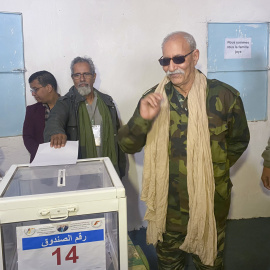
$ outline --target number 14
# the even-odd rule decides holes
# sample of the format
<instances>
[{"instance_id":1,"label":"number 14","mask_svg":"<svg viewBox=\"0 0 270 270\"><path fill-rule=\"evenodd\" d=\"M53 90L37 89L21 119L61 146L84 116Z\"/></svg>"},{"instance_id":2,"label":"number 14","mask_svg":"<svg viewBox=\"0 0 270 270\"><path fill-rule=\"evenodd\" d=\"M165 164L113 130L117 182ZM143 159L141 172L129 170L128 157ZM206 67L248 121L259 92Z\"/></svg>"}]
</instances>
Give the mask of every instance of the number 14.
<instances>
[{"instance_id":1,"label":"number 14","mask_svg":"<svg viewBox=\"0 0 270 270\"><path fill-rule=\"evenodd\" d=\"M70 260L74 262L72 263L76 263L79 258L79 256L76 256L76 246L73 246L68 253L65 258L66 261L69 261ZM57 255L57 265L61 265L61 253L60 248L57 248L52 254L52 256Z\"/></svg>"}]
</instances>

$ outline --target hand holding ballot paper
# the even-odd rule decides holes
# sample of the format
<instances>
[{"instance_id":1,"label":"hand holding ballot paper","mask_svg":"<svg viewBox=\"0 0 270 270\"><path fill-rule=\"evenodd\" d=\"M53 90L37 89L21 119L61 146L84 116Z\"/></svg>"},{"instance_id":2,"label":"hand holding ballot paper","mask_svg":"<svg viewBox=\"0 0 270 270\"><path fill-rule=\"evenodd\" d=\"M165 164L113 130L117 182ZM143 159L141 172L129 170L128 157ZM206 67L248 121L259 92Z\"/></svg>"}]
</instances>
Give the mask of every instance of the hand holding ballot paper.
<instances>
[{"instance_id":1,"label":"hand holding ballot paper","mask_svg":"<svg viewBox=\"0 0 270 270\"><path fill-rule=\"evenodd\" d=\"M57 165L70 164L76 164L78 155L78 141L67 141L65 147L59 148L54 148L50 146L50 143L46 143L40 144L35 157L31 164L30 163L30 167L39 166Z\"/></svg>"}]
</instances>

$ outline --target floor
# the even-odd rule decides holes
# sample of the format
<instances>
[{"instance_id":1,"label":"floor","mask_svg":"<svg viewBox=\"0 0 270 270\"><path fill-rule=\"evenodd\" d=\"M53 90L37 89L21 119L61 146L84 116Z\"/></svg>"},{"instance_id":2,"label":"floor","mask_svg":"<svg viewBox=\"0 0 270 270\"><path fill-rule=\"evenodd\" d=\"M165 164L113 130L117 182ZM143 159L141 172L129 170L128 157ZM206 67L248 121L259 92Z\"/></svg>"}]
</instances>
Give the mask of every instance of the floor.
<instances>
[{"instance_id":1,"label":"floor","mask_svg":"<svg viewBox=\"0 0 270 270\"><path fill-rule=\"evenodd\" d=\"M270 270L270 218L258 218L254 219L228 220L226 232L225 251L224 260L225 270ZM139 245L145 254L149 262L150 270L157 270L157 266L155 248L151 245L147 245L145 240L146 238L146 228L142 228L139 230L130 231L129 235L134 245ZM189 259L185 270L196 270L190 258Z\"/></svg>"}]
</instances>

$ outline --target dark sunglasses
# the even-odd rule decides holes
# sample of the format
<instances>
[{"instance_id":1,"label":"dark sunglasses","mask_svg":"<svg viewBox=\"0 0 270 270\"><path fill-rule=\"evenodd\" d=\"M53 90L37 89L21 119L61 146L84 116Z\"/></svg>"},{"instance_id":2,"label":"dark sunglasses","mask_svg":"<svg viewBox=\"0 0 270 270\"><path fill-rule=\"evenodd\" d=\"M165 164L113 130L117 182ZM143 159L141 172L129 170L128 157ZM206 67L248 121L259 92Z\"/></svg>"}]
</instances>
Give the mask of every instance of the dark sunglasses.
<instances>
[{"instance_id":1,"label":"dark sunglasses","mask_svg":"<svg viewBox=\"0 0 270 270\"><path fill-rule=\"evenodd\" d=\"M169 65L171 60L176 64L181 64L185 62L185 58L193 52L194 50L191 51L191 52L183 56L182 55L180 56L175 56L171 58L162 58L163 56L158 60L161 66L167 66Z\"/></svg>"}]
</instances>

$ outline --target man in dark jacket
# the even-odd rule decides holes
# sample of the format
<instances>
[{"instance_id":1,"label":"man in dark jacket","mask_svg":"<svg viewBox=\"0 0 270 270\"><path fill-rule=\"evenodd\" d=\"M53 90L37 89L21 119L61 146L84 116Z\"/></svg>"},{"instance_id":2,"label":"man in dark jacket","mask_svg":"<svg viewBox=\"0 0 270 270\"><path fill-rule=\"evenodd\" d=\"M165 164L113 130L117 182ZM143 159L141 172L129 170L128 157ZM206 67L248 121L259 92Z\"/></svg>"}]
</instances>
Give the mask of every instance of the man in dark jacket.
<instances>
[{"instance_id":1,"label":"man in dark jacket","mask_svg":"<svg viewBox=\"0 0 270 270\"><path fill-rule=\"evenodd\" d=\"M44 138L45 142L50 142L51 147L59 148L65 146L67 140L75 141L79 139L79 153L78 158L109 157L121 178L125 173L126 160L125 155L119 148L117 141L117 133L120 126L115 106L111 97L98 91L93 86L96 76L94 64L91 58L76 57L71 64L71 74L74 84L66 95L59 99L46 124L44 134Z\"/></svg>"}]
</instances>

